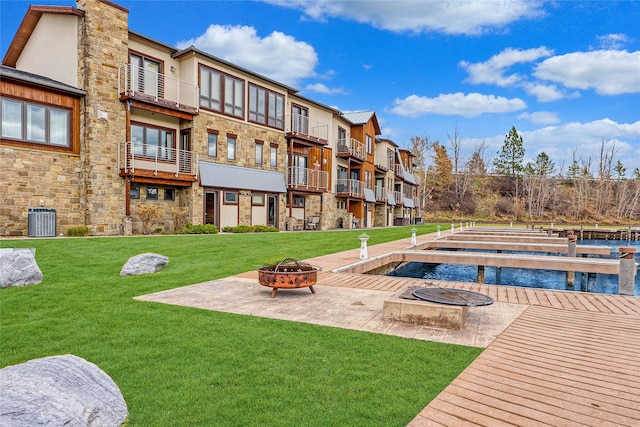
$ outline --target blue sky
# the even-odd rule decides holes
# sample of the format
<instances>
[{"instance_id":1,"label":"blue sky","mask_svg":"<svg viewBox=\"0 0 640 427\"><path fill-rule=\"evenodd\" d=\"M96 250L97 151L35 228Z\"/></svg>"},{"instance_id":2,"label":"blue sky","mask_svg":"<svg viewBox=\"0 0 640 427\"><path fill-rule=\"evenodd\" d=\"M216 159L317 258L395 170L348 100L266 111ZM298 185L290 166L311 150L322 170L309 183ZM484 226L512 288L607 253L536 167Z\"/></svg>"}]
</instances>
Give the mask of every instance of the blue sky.
<instances>
[{"instance_id":1,"label":"blue sky","mask_svg":"<svg viewBox=\"0 0 640 427\"><path fill-rule=\"evenodd\" d=\"M210 53L299 89L301 94L343 111L375 110L385 136L408 149L411 137L418 136L447 145L457 128L465 158L482 143L487 161L495 157L512 125L523 135L526 161L532 161L544 150L559 168L568 166L573 157L597 170L602 145L626 166L628 177L640 161L640 1L559 1L549 2L489 1L279 0L249 1L119 1L115 2L129 9L129 29L176 47L195 46ZM1 0L0 5L2 57L28 6L29 1ZM35 0L34 4L76 5L66 0L56 2Z\"/></svg>"}]
</instances>

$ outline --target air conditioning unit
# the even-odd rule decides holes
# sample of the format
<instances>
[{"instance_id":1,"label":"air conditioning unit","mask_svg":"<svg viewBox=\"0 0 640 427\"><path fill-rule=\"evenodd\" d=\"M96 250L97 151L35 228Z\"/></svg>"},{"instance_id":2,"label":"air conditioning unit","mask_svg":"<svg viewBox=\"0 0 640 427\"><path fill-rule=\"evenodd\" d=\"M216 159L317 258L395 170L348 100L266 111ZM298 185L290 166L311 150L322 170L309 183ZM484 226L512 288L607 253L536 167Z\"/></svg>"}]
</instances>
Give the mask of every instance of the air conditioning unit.
<instances>
[{"instance_id":1,"label":"air conditioning unit","mask_svg":"<svg viewBox=\"0 0 640 427\"><path fill-rule=\"evenodd\" d=\"M40 207L36 208L28 208L28 237L56 237L56 210L52 208L43 208Z\"/></svg>"}]
</instances>

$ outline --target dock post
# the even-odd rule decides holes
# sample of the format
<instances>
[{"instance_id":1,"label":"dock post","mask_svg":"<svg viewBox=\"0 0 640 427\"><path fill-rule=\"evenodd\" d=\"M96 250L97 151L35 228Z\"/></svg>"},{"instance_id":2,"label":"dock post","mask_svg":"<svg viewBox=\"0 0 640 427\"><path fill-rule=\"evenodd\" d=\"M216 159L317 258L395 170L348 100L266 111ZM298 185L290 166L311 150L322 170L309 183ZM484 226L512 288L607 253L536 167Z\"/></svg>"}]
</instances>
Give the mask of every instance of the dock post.
<instances>
[{"instance_id":1,"label":"dock post","mask_svg":"<svg viewBox=\"0 0 640 427\"><path fill-rule=\"evenodd\" d=\"M477 270L477 283L485 284L485 266L481 265L478 265Z\"/></svg>"},{"instance_id":2,"label":"dock post","mask_svg":"<svg viewBox=\"0 0 640 427\"><path fill-rule=\"evenodd\" d=\"M620 267L618 293L620 295L633 295L636 270L634 255L637 249L633 247L619 247L620 257Z\"/></svg>"},{"instance_id":3,"label":"dock post","mask_svg":"<svg viewBox=\"0 0 640 427\"><path fill-rule=\"evenodd\" d=\"M568 250L567 257L576 258L576 248L577 236L572 232L574 231L569 231L568 238ZM575 271L567 271L567 287L573 288L575 281Z\"/></svg>"}]
</instances>

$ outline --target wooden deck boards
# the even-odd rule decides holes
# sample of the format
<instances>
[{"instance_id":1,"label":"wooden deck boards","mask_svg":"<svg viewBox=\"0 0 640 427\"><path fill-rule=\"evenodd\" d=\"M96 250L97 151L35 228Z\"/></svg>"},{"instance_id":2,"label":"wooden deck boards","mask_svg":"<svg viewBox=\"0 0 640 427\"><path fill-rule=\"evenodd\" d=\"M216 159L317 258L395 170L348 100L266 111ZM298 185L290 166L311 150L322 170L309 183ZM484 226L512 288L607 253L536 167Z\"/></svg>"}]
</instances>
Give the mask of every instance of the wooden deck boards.
<instances>
[{"instance_id":1,"label":"wooden deck boards","mask_svg":"<svg viewBox=\"0 0 640 427\"><path fill-rule=\"evenodd\" d=\"M412 427L431 426L575 426L640 426L640 297L606 295L468 283L447 283L442 285L485 293L499 302L522 304L530 306L519 318L485 349L483 353L408 424ZM319 285L353 287L397 292L411 285L425 285L425 280L404 278L331 272L325 268L318 281ZM327 256L334 259L318 260L319 265L330 265L334 268L359 261L358 251ZM401 243L370 247L369 256L374 257L400 249Z\"/></svg>"}]
</instances>

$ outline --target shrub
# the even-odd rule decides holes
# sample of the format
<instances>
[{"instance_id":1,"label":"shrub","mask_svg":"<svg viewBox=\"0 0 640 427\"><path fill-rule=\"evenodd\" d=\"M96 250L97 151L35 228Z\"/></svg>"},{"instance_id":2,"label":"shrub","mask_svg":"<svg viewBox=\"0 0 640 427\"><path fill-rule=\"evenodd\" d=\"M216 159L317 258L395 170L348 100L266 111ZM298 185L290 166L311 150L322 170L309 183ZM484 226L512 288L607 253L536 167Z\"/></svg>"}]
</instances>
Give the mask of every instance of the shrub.
<instances>
[{"instance_id":1,"label":"shrub","mask_svg":"<svg viewBox=\"0 0 640 427\"><path fill-rule=\"evenodd\" d=\"M187 224L181 229L176 231L177 234L218 234L218 229L215 225L211 224L199 224L195 225L191 224Z\"/></svg>"},{"instance_id":2,"label":"shrub","mask_svg":"<svg viewBox=\"0 0 640 427\"><path fill-rule=\"evenodd\" d=\"M257 225L253 227L253 231L256 232L276 232L280 231L278 229L274 227L270 227L265 225Z\"/></svg>"},{"instance_id":3,"label":"shrub","mask_svg":"<svg viewBox=\"0 0 640 427\"><path fill-rule=\"evenodd\" d=\"M78 227L70 227L66 232L66 236L71 237L76 237L89 236L90 232L89 233L89 228L86 226L80 226Z\"/></svg>"},{"instance_id":4,"label":"shrub","mask_svg":"<svg viewBox=\"0 0 640 427\"><path fill-rule=\"evenodd\" d=\"M137 207L137 212L142 222L143 226L143 234L147 235L152 233L152 227L157 220L164 216L164 211L158 208L158 206L152 205L141 205Z\"/></svg>"},{"instance_id":5,"label":"shrub","mask_svg":"<svg viewBox=\"0 0 640 427\"><path fill-rule=\"evenodd\" d=\"M253 231L253 227L246 225L239 225L234 227L230 226L224 227L222 231L224 232L239 233L247 233Z\"/></svg>"}]
</instances>

